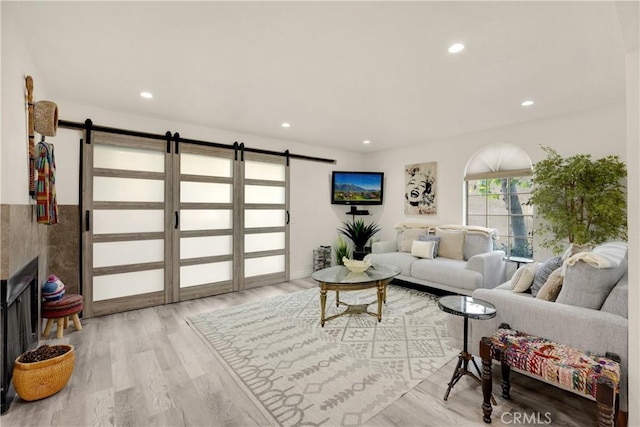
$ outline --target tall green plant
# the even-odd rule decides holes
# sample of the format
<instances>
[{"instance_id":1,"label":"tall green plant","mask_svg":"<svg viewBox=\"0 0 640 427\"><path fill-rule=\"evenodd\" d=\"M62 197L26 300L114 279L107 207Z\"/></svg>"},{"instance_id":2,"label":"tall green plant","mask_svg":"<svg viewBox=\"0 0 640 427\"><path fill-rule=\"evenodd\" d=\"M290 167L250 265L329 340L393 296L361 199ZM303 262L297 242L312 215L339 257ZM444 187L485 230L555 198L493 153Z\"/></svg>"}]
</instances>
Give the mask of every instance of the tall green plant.
<instances>
[{"instance_id":1,"label":"tall green plant","mask_svg":"<svg viewBox=\"0 0 640 427\"><path fill-rule=\"evenodd\" d=\"M531 202L537 209L537 215L544 220L536 229L544 235L540 245L549 248L558 254L569 243L583 244L588 243L597 244L612 239L627 239L626 196L624 182L626 175L626 165L620 161L618 156L611 155L594 161L589 154L580 154L564 159L553 148L541 147L547 154L547 158L534 164L533 173L533 185Z\"/></svg>"},{"instance_id":2,"label":"tall green plant","mask_svg":"<svg viewBox=\"0 0 640 427\"><path fill-rule=\"evenodd\" d=\"M353 243L356 251L363 252L367 242L380 230L378 224L374 223L366 225L363 219L359 219L352 222L347 221L343 223L343 227L338 229L338 232L349 238Z\"/></svg>"}]
</instances>

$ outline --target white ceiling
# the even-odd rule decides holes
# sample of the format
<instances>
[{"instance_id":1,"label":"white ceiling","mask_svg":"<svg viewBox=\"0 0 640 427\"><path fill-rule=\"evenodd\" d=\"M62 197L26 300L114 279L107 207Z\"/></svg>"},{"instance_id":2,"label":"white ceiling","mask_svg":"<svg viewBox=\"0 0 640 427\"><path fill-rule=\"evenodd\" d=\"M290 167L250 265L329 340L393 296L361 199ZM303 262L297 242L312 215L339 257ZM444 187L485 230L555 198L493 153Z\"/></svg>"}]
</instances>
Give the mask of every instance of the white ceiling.
<instances>
[{"instance_id":1,"label":"white ceiling","mask_svg":"<svg viewBox=\"0 0 640 427\"><path fill-rule=\"evenodd\" d=\"M61 99L126 112L313 144L365 152L406 145L621 102L625 96L624 49L614 2L122 2L2 2L2 21L12 21L19 28L52 100ZM467 48L458 55L448 54L447 47L455 41L463 41ZM154 93L153 101L140 98L141 89ZM537 103L531 107L521 108L520 101L531 98ZM279 126L284 121L292 123L288 130Z\"/></svg>"}]
</instances>

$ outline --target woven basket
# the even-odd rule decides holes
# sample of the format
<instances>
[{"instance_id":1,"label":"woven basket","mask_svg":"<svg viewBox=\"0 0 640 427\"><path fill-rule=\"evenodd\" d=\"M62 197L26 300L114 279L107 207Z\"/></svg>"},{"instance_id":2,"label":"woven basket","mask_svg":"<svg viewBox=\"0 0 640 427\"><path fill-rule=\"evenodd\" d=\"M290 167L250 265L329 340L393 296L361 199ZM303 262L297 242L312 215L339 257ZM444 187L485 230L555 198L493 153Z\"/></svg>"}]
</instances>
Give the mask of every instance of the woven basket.
<instances>
[{"instance_id":1,"label":"woven basket","mask_svg":"<svg viewBox=\"0 0 640 427\"><path fill-rule=\"evenodd\" d=\"M15 360L13 372L13 383L17 394L25 401L32 401L41 399L52 395L64 388L73 371L75 358L73 345L59 345L70 349L65 354L46 360L30 363L25 363L19 362L20 356Z\"/></svg>"}]
</instances>

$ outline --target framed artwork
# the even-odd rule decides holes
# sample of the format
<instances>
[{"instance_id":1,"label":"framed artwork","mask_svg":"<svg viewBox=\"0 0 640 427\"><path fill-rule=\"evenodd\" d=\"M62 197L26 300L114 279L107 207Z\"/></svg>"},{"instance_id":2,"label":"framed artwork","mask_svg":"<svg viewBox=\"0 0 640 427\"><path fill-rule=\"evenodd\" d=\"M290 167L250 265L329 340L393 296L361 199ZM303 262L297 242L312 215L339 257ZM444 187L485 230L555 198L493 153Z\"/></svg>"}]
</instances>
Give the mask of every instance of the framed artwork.
<instances>
[{"instance_id":1,"label":"framed artwork","mask_svg":"<svg viewBox=\"0 0 640 427\"><path fill-rule=\"evenodd\" d=\"M437 162L430 162L426 163L413 164L405 166L405 214L410 215L433 215L437 214Z\"/></svg>"}]
</instances>

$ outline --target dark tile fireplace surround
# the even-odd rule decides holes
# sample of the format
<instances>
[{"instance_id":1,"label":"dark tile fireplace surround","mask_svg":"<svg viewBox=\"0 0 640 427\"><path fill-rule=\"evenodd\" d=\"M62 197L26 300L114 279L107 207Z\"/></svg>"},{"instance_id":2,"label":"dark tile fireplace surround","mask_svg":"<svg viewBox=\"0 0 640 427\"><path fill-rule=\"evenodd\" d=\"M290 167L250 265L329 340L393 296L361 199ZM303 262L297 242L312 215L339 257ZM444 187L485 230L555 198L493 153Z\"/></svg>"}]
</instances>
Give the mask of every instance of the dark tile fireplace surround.
<instances>
[{"instance_id":1,"label":"dark tile fireplace surround","mask_svg":"<svg viewBox=\"0 0 640 427\"><path fill-rule=\"evenodd\" d=\"M15 392L11 383L14 361L21 353L36 346L38 341L38 331L39 311L38 304L39 298L38 294L39 288L38 283L38 256L27 264L15 274L6 280L2 280L1 285L0 343L2 347L1 382L1 392L0 399L1 407L0 414L6 413L15 395Z\"/></svg>"}]
</instances>

